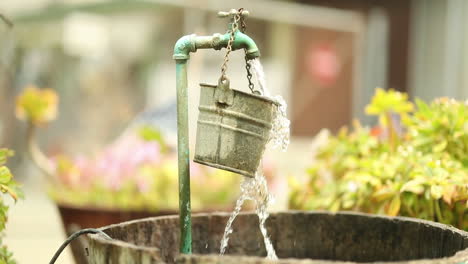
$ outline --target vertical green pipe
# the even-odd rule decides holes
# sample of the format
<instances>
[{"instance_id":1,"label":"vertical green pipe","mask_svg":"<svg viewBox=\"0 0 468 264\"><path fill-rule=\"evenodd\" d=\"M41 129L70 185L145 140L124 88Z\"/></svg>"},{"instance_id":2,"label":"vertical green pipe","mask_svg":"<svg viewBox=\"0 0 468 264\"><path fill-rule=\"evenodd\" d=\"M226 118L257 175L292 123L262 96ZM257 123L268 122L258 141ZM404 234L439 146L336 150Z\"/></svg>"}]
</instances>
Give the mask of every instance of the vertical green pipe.
<instances>
[{"instance_id":1,"label":"vertical green pipe","mask_svg":"<svg viewBox=\"0 0 468 264\"><path fill-rule=\"evenodd\" d=\"M191 219L190 186L189 149L188 107L188 101L187 62L189 58L189 53L194 52L198 49L213 49L218 50L227 46L230 36L230 32L223 35L217 33L212 36L203 36L189 35L181 37L175 44L173 57L176 61L176 77L177 99L177 114L178 136L178 166L179 188L179 209L180 231L180 252L184 254L192 254ZM232 45L233 50L242 49L246 50L246 58L251 59L259 57L260 53L254 41L248 36L237 31L235 40Z\"/></svg>"},{"instance_id":2,"label":"vertical green pipe","mask_svg":"<svg viewBox=\"0 0 468 264\"><path fill-rule=\"evenodd\" d=\"M176 59L176 74L177 96L177 115L178 137L178 166L179 188L179 205L180 237L180 252L184 254L191 254L192 250L191 225L191 213L190 190L189 149L188 109L187 74L187 59Z\"/></svg>"}]
</instances>

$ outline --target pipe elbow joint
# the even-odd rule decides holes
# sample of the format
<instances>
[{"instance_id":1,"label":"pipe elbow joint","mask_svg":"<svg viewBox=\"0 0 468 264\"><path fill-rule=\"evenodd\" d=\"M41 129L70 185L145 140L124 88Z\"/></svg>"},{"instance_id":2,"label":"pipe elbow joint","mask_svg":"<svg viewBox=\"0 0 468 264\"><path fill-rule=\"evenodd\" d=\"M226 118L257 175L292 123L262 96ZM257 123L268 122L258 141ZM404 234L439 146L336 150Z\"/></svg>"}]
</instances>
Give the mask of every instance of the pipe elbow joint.
<instances>
[{"instance_id":1,"label":"pipe elbow joint","mask_svg":"<svg viewBox=\"0 0 468 264\"><path fill-rule=\"evenodd\" d=\"M250 37L243 33L237 30L234 40L232 44L232 50L244 49L246 53L247 60L254 59L260 57L260 53L258 48L255 42ZM220 50L222 48L226 48L228 44L230 37L230 32L223 35L219 34L214 34L213 37L212 47L216 50Z\"/></svg>"},{"instance_id":2,"label":"pipe elbow joint","mask_svg":"<svg viewBox=\"0 0 468 264\"><path fill-rule=\"evenodd\" d=\"M239 31L237 31L233 45L233 50L240 49L245 49L246 57L249 60L254 59L260 57L260 52L254 40L247 35Z\"/></svg>"},{"instance_id":3,"label":"pipe elbow joint","mask_svg":"<svg viewBox=\"0 0 468 264\"><path fill-rule=\"evenodd\" d=\"M196 50L195 40L196 34L191 34L193 35L187 35L180 38L176 43L174 47L173 59L178 60L188 60L190 57L189 53L191 52L195 52Z\"/></svg>"}]
</instances>

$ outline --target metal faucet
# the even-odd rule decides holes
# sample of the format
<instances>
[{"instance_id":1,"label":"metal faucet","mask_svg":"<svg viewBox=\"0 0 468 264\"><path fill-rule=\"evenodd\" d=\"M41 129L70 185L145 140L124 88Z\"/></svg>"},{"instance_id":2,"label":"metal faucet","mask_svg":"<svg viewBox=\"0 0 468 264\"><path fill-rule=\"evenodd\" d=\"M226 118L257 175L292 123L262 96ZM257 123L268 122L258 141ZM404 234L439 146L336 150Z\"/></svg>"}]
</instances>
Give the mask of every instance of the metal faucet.
<instances>
[{"instance_id":1,"label":"metal faucet","mask_svg":"<svg viewBox=\"0 0 468 264\"><path fill-rule=\"evenodd\" d=\"M199 49L210 49L219 50L227 46L230 36L230 28L237 10L233 9L228 12L219 12L218 17L230 17L231 19L228 32L224 34L214 34L211 36L198 36L194 34L181 37L175 44L173 57L176 62L176 78L177 100L177 125L178 147L178 166L179 188L179 210L180 232L180 252L186 254L192 253L191 220L190 186L189 147L188 108L187 77L187 63L190 57L190 52L195 52ZM256 44L250 37L237 30L235 33L235 38L232 46L232 50L244 49L247 60L258 58L260 53ZM247 16L249 11L242 11L240 16Z\"/></svg>"}]
</instances>

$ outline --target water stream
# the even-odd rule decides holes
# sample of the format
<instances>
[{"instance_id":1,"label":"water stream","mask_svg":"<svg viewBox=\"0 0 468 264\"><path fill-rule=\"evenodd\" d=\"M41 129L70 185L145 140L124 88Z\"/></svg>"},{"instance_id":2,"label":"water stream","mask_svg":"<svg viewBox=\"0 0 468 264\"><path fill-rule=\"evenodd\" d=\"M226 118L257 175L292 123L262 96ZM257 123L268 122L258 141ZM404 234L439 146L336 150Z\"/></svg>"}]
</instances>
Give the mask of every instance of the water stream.
<instances>
[{"instance_id":1,"label":"water stream","mask_svg":"<svg viewBox=\"0 0 468 264\"><path fill-rule=\"evenodd\" d=\"M267 209L274 199L269 192L267 182L263 172L261 162L254 178L244 177L241 183L241 194L236 203L236 206L227 223L220 247L220 255L224 254L227 248L229 239L229 235L233 232L232 225L235 219L240 212L245 201L250 200L254 201L255 206L259 221L259 227L264 239L268 259L277 259L275 250L268 235L265 223L269 215ZM284 100L281 96L276 96L272 97L266 87L265 75L261 64L258 58L250 61L259 85L259 92L264 96L270 97L278 102L278 106L269 139L270 144L269 147L274 148L279 148L285 151L289 143L289 128L290 122L287 118L286 113L287 106Z\"/></svg>"}]
</instances>

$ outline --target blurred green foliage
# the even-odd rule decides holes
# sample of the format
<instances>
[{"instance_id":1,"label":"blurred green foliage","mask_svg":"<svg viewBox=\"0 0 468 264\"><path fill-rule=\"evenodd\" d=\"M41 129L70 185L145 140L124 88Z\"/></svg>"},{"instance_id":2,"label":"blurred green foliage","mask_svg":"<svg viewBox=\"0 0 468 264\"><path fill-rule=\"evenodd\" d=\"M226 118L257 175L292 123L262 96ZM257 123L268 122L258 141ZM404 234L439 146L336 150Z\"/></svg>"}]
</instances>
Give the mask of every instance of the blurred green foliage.
<instances>
[{"instance_id":1,"label":"blurred green foliage","mask_svg":"<svg viewBox=\"0 0 468 264\"><path fill-rule=\"evenodd\" d=\"M71 160L65 157L60 157L59 165L61 172L57 172L61 178L67 177L62 171L76 170L77 178L93 176L92 181L81 184L74 184L64 181L50 187L49 193L53 200L60 204L84 207L108 209L157 212L158 211L178 211L178 184L177 161L175 157L168 158L159 163L142 163L133 169L131 177L126 178L115 187L106 180L107 176L105 170L103 174L87 175L82 175L83 171L79 171ZM232 188L240 184L241 177L225 171L219 170L196 164L192 164L191 187L192 198L191 202L193 210L197 211L212 210L221 210L230 208L239 194L238 188Z\"/></svg>"},{"instance_id":2,"label":"blurred green foliage","mask_svg":"<svg viewBox=\"0 0 468 264\"><path fill-rule=\"evenodd\" d=\"M407 95L392 90L386 91L378 89L370 104L366 108L366 113L379 116L379 125L371 129L361 126L358 120L354 122L352 132L344 127L335 137L323 131L317 138L323 138L312 165L308 170L307 182L304 184L295 179L290 179L291 191L289 202L290 209L324 209L333 211L344 210L353 210L371 213L416 217L452 225L461 229L468 230L468 102L461 102L445 98L437 99L428 104L420 100L415 100L416 107L407 99Z\"/></svg>"},{"instance_id":3,"label":"blurred green foliage","mask_svg":"<svg viewBox=\"0 0 468 264\"><path fill-rule=\"evenodd\" d=\"M159 130L150 125L142 125L138 130L138 134L143 140L148 141L155 141L160 145L161 149L162 152L166 152L169 151L169 147L166 143L162 134Z\"/></svg>"},{"instance_id":4,"label":"blurred green foliage","mask_svg":"<svg viewBox=\"0 0 468 264\"><path fill-rule=\"evenodd\" d=\"M0 263L11 264L15 264L16 262L13 258L11 253L3 243L4 232L8 218L7 216L9 207L6 203L5 198L8 196L12 198L16 203L16 200L23 197L23 195L20 189L18 184L14 181L13 176L6 164L8 157L12 156L13 152L7 149L0 149L0 190L2 194L0 197Z\"/></svg>"},{"instance_id":5,"label":"blurred green foliage","mask_svg":"<svg viewBox=\"0 0 468 264\"><path fill-rule=\"evenodd\" d=\"M149 126L138 127L132 134L122 136L113 144L94 157L74 160L64 155L55 158L56 175L59 180L58 184L52 185L49 192L53 199L61 204L108 209L158 211L176 211L178 207L178 180L177 159L174 150L169 147L161 132L156 128ZM240 184L240 177L228 172L196 164L191 164L191 173L192 209L197 210L227 209L225 207L233 204L238 195L238 188L231 188Z\"/></svg>"},{"instance_id":6,"label":"blurred green foliage","mask_svg":"<svg viewBox=\"0 0 468 264\"><path fill-rule=\"evenodd\" d=\"M63 154L49 159L41 153L40 157L35 159L33 154L33 161L40 167L51 167L52 180L50 183L49 194L57 203L74 206L120 210L173 211L178 210L178 184L177 161L175 150L166 141L160 130L154 127L146 125L125 133L111 144L95 155L77 157L73 158ZM235 176L228 172L196 164L191 164L191 171L192 209L199 210L226 209L226 206L232 206L238 195L239 189L232 187L240 184L241 177ZM57 114L58 95L51 89L39 89L30 85L17 97L16 106L16 114L18 118L27 121L33 129L54 120ZM3 178L8 179L8 173L0 171L0 190L2 187L1 182ZM34 143L34 139L28 140L29 144ZM5 184L5 190L10 191Z\"/></svg>"}]
</instances>

